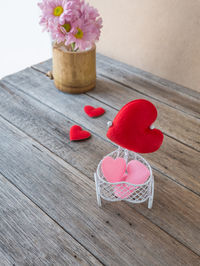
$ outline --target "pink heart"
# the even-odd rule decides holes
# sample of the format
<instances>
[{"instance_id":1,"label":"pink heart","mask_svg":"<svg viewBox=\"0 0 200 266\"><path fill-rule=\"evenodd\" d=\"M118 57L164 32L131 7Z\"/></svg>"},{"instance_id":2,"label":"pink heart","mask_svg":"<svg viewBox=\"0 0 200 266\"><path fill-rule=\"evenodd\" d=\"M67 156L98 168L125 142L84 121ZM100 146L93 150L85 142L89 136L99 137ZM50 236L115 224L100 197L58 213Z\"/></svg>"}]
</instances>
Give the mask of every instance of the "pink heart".
<instances>
[{"instance_id":1,"label":"pink heart","mask_svg":"<svg viewBox=\"0 0 200 266\"><path fill-rule=\"evenodd\" d=\"M128 176L126 178L126 182L128 182L132 184L144 184L146 182L150 175L150 171L149 170L144 164L137 160L133 160L128 163L127 168Z\"/></svg>"},{"instance_id":2,"label":"pink heart","mask_svg":"<svg viewBox=\"0 0 200 266\"><path fill-rule=\"evenodd\" d=\"M112 183L124 181L124 176L126 168L126 163L124 159L119 157L120 158L114 159L109 156L108 156L104 158L102 162L102 166L101 166L103 174L107 181Z\"/></svg>"},{"instance_id":3,"label":"pink heart","mask_svg":"<svg viewBox=\"0 0 200 266\"><path fill-rule=\"evenodd\" d=\"M127 166L127 174L124 175L124 181L135 185L136 184L144 184L148 179L150 175L150 172L148 168L138 160L133 160L129 162ZM127 184L123 184L119 185L116 185L115 189L114 187L114 192L117 197L124 199L124 198L128 198L138 187L134 187Z\"/></svg>"}]
</instances>

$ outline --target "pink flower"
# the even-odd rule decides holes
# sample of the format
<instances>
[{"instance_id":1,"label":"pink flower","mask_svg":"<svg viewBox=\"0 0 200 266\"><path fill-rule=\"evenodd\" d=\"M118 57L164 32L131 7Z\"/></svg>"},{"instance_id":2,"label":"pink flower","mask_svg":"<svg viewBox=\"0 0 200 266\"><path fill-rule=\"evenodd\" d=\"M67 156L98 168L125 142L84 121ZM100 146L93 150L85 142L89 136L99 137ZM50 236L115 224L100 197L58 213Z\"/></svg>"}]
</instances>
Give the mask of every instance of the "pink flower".
<instances>
[{"instance_id":1,"label":"pink flower","mask_svg":"<svg viewBox=\"0 0 200 266\"><path fill-rule=\"evenodd\" d=\"M38 5L42 11L42 16L40 22L40 24L44 25L44 21L48 21L48 25L51 23L59 23L59 20L62 15L63 15L64 11L64 5L65 5L67 0L43 0L43 2L42 3L38 3Z\"/></svg>"},{"instance_id":2,"label":"pink flower","mask_svg":"<svg viewBox=\"0 0 200 266\"><path fill-rule=\"evenodd\" d=\"M95 41L98 41L101 33L101 28L104 26L102 25L103 21L101 17L99 18L95 21L95 28L96 36Z\"/></svg>"},{"instance_id":3,"label":"pink flower","mask_svg":"<svg viewBox=\"0 0 200 266\"><path fill-rule=\"evenodd\" d=\"M55 25L52 25L50 28L51 36L54 41L55 39L57 43L63 42L65 41L67 36L67 32L64 26L63 26L59 24Z\"/></svg>"},{"instance_id":4,"label":"pink flower","mask_svg":"<svg viewBox=\"0 0 200 266\"><path fill-rule=\"evenodd\" d=\"M98 10L93 7L91 7L87 2L86 4L83 0L81 3L81 7L80 7L82 15L82 18L86 21L91 20L95 21L100 15L98 11Z\"/></svg>"},{"instance_id":5,"label":"pink flower","mask_svg":"<svg viewBox=\"0 0 200 266\"><path fill-rule=\"evenodd\" d=\"M79 19L72 23L72 27L71 31L67 34L67 38L65 44L68 45L72 43L75 43L75 49L85 50L87 48L91 48L94 43L99 40L99 37L101 32L102 24L102 20L99 16L98 10L90 6L83 1L82 0L80 7L80 11L81 15Z\"/></svg>"},{"instance_id":6,"label":"pink flower","mask_svg":"<svg viewBox=\"0 0 200 266\"><path fill-rule=\"evenodd\" d=\"M80 50L84 50L87 48L91 48L95 41L96 34L94 30L94 26L91 24L86 22L85 24L84 21L80 19L76 21L75 21L70 32L67 35L66 41L65 44L68 45L74 43L75 43L75 50L79 49Z\"/></svg>"},{"instance_id":7,"label":"pink flower","mask_svg":"<svg viewBox=\"0 0 200 266\"><path fill-rule=\"evenodd\" d=\"M48 31L51 33L53 40L58 42L63 42L67 45L75 44L75 49L85 50L87 48L91 48L94 43L99 40L100 35L102 26L102 20L97 10L88 4L86 4L84 0L43 0L42 3L39 3L39 7L41 8L42 12L40 23L44 28L44 30Z\"/></svg>"},{"instance_id":8,"label":"pink flower","mask_svg":"<svg viewBox=\"0 0 200 266\"><path fill-rule=\"evenodd\" d=\"M80 0L69 0L65 3L64 7L64 11L62 15L59 20L61 24L64 24L66 21L72 23L79 18L80 18L81 14L80 9L80 4L81 6Z\"/></svg>"}]
</instances>

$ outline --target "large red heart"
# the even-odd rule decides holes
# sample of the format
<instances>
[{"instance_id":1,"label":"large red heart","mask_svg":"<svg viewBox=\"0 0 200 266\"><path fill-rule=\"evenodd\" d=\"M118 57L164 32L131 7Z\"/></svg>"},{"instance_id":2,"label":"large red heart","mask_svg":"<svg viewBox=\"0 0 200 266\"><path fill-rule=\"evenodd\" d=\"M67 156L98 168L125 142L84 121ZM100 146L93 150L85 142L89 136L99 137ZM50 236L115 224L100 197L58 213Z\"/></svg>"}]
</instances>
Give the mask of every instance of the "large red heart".
<instances>
[{"instance_id":1,"label":"large red heart","mask_svg":"<svg viewBox=\"0 0 200 266\"><path fill-rule=\"evenodd\" d=\"M114 120L113 119L112 125L108 130L107 137L114 142L124 148L140 153L150 153L156 151L161 145L163 141L163 135L161 131L157 129L151 129L150 127L157 118L157 111L154 105L150 102L146 100L142 99L138 99L130 102L123 107L118 113Z\"/></svg>"},{"instance_id":2,"label":"large red heart","mask_svg":"<svg viewBox=\"0 0 200 266\"><path fill-rule=\"evenodd\" d=\"M84 110L87 115L91 117L97 117L102 115L106 112L105 111L102 107L95 108L91 106L88 105L84 107Z\"/></svg>"},{"instance_id":3,"label":"large red heart","mask_svg":"<svg viewBox=\"0 0 200 266\"><path fill-rule=\"evenodd\" d=\"M76 125L75 125L71 127L70 130L70 140L72 141L83 140L88 138L92 135L87 131L82 130L82 128L80 126Z\"/></svg>"}]
</instances>

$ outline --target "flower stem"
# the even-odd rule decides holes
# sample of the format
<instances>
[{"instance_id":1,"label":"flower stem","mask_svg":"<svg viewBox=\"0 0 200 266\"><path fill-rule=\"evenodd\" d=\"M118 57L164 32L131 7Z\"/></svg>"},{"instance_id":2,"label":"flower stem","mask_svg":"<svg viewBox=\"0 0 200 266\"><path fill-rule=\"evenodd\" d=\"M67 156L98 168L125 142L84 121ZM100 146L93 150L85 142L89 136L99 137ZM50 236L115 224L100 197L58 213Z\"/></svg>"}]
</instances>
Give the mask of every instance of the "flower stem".
<instances>
[{"instance_id":1,"label":"flower stem","mask_svg":"<svg viewBox=\"0 0 200 266\"><path fill-rule=\"evenodd\" d=\"M75 42L74 42L70 44L72 45L71 46L72 52L74 52L75 46Z\"/></svg>"}]
</instances>

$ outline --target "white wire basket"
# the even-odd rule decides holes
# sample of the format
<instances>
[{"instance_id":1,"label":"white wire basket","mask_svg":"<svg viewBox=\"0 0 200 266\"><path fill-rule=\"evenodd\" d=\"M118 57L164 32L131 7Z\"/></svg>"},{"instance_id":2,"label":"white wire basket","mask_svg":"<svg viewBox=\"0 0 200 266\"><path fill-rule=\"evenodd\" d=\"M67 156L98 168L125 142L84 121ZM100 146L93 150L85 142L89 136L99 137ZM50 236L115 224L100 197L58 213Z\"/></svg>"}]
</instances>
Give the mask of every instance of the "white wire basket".
<instances>
[{"instance_id":1,"label":"white wire basket","mask_svg":"<svg viewBox=\"0 0 200 266\"><path fill-rule=\"evenodd\" d=\"M142 184L134 184L126 182L121 182L111 183L107 181L103 174L101 165L104 158L100 162L94 175L96 186L97 204L102 207L101 198L105 200L114 202L115 201L119 201L124 200L133 203L140 203L148 201L148 208L151 209L153 204L154 190L154 179L151 167L147 161L143 157L136 153L119 147L118 149L107 155L115 159L119 157L124 158L127 164L132 160L137 160L143 164L149 169L150 175L146 182Z\"/></svg>"}]
</instances>

